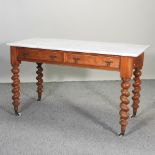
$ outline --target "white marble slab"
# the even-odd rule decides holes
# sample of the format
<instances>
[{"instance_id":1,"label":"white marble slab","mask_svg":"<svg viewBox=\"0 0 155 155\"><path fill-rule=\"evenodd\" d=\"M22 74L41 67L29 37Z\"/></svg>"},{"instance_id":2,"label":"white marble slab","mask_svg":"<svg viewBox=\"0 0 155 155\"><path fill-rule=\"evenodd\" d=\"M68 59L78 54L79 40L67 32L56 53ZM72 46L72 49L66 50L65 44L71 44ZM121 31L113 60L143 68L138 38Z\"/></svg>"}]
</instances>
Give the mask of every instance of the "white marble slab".
<instances>
[{"instance_id":1,"label":"white marble slab","mask_svg":"<svg viewBox=\"0 0 155 155\"><path fill-rule=\"evenodd\" d=\"M30 39L19 41L9 43L6 45L19 47L36 48L45 49L56 50L71 51L88 53L107 54L113 55L128 56L137 57L149 47L148 45L138 45L134 44L118 43L101 42L89 41L72 40L62 39L36 38L32 38L34 39Z\"/></svg>"}]
</instances>

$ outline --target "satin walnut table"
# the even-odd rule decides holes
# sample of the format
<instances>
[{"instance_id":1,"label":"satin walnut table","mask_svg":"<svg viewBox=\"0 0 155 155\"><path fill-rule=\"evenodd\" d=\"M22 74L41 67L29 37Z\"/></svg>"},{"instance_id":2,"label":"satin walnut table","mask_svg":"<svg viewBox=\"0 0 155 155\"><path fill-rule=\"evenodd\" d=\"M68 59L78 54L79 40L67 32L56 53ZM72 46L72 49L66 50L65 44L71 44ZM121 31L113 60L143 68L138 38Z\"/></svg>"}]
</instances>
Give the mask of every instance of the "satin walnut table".
<instances>
[{"instance_id":1,"label":"satin walnut table","mask_svg":"<svg viewBox=\"0 0 155 155\"><path fill-rule=\"evenodd\" d=\"M132 108L133 106L133 113L132 117L135 117L139 106L140 88L141 80L140 80L142 65L143 67L144 52L148 46L146 45L123 44L119 43L109 43L89 41L68 40L64 39L30 39L26 40L14 42L8 44L11 49L11 53L12 77L13 82L12 85L13 89L12 90L13 95L12 97L15 114L19 115L18 109L20 102L19 100L20 94L19 66L22 61L34 62L37 63L37 85L38 101L42 100L41 99L43 87L43 72L42 63L50 64L72 66L79 67L92 68L96 69L116 71L120 72L120 77L122 81L121 85L122 89L121 88L120 105L120 120L121 130L120 135L124 135L126 130L128 115L129 108L128 107L129 102L128 98L130 94L129 92L130 82L133 73L134 74L133 93L132 99L133 101Z\"/></svg>"}]
</instances>

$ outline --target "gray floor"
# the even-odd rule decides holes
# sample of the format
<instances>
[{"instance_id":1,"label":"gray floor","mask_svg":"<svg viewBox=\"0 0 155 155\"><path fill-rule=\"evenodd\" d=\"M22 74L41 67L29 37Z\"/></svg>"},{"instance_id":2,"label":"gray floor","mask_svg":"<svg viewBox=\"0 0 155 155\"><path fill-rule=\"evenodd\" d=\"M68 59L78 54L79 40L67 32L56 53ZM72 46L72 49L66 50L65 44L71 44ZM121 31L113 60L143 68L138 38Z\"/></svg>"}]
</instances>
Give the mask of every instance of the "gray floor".
<instances>
[{"instance_id":1,"label":"gray floor","mask_svg":"<svg viewBox=\"0 0 155 155\"><path fill-rule=\"evenodd\" d=\"M11 85L9 84L0 84L0 155L105 155L155 155L155 80L144 80L142 85L141 102L137 118L129 119L129 121L125 137L118 137L117 134L119 131L119 111L120 81L88 82L73 82L51 83L44 83L44 92L42 102L36 102L36 88L35 84L21 84L21 107L22 117L18 118L13 115L13 111L11 103L11 91L10 93ZM130 107L130 113L133 111Z\"/></svg>"}]
</instances>

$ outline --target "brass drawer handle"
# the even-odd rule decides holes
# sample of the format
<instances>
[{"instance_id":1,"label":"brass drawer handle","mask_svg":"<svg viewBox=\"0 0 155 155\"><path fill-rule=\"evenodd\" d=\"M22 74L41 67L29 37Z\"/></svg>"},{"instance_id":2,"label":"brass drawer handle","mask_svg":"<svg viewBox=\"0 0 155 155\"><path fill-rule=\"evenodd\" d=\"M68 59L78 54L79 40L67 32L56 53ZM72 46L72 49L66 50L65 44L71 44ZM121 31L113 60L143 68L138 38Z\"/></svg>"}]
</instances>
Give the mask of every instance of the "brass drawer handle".
<instances>
[{"instance_id":1,"label":"brass drawer handle","mask_svg":"<svg viewBox=\"0 0 155 155\"><path fill-rule=\"evenodd\" d=\"M19 59L24 58L28 56L29 54L25 52L20 53L17 57L17 59L21 60Z\"/></svg>"},{"instance_id":2,"label":"brass drawer handle","mask_svg":"<svg viewBox=\"0 0 155 155\"><path fill-rule=\"evenodd\" d=\"M106 63L106 67L110 67L113 62L111 59L103 61Z\"/></svg>"},{"instance_id":3,"label":"brass drawer handle","mask_svg":"<svg viewBox=\"0 0 155 155\"><path fill-rule=\"evenodd\" d=\"M28 56L28 53L22 53L22 57L24 57Z\"/></svg>"},{"instance_id":4,"label":"brass drawer handle","mask_svg":"<svg viewBox=\"0 0 155 155\"><path fill-rule=\"evenodd\" d=\"M73 57L74 62L77 63L79 63L77 62L81 59L78 57Z\"/></svg>"},{"instance_id":5,"label":"brass drawer handle","mask_svg":"<svg viewBox=\"0 0 155 155\"><path fill-rule=\"evenodd\" d=\"M54 60L58 57L56 55L53 55L49 56L52 60Z\"/></svg>"}]
</instances>

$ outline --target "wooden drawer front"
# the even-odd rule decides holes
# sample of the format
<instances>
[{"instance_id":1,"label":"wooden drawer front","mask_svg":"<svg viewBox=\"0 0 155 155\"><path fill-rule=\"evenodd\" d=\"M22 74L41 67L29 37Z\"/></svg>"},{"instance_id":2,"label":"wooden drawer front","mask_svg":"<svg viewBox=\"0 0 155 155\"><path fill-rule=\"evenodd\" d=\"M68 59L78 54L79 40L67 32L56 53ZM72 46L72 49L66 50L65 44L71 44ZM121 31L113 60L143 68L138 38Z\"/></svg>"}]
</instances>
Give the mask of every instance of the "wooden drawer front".
<instances>
[{"instance_id":1,"label":"wooden drawer front","mask_svg":"<svg viewBox=\"0 0 155 155\"><path fill-rule=\"evenodd\" d=\"M95 60L93 56L85 54L81 54L71 53L65 53L64 56L64 61L67 63L75 64L90 65L95 64Z\"/></svg>"},{"instance_id":2,"label":"wooden drawer front","mask_svg":"<svg viewBox=\"0 0 155 155\"><path fill-rule=\"evenodd\" d=\"M53 51L47 50L41 49L43 50L38 49L34 49L24 48L23 49L19 49L19 53L18 56L19 56L18 58L22 60L26 59L27 60L45 61L50 62L63 62L63 52L59 51Z\"/></svg>"},{"instance_id":3,"label":"wooden drawer front","mask_svg":"<svg viewBox=\"0 0 155 155\"><path fill-rule=\"evenodd\" d=\"M112 68L119 69L120 61L120 57L118 56L98 56L97 59L97 66L101 66L108 67Z\"/></svg>"},{"instance_id":4,"label":"wooden drawer front","mask_svg":"<svg viewBox=\"0 0 155 155\"><path fill-rule=\"evenodd\" d=\"M120 57L118 56L114 56L98 55L85 54L81 53L83 54L71 53L64 53L64 59L65 63L76 64L85 65L89 65L98 67L102 67L115 69L119 69Z\"/></svg>"}]
</instances>

